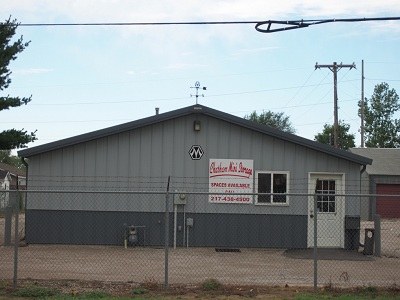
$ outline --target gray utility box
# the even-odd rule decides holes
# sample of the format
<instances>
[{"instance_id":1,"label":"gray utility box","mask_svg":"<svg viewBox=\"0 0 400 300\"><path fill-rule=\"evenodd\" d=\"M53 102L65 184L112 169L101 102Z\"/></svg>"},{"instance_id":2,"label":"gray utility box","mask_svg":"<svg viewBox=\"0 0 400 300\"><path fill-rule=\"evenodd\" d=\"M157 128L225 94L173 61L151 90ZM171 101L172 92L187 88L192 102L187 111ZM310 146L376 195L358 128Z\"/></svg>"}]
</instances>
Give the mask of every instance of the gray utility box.
<instances>
[{"instance_id":1,"label":"gray utility box","mask_svg":"<svg viewBox=\"0 0 400 300\"><path fill-rule=\"evenodd\" d=\"M374 246L375 230L372 228L366 228L365 231L364 247L363 254L366 255L373 255L374 251Z\"/></svg>"},{"instance_id":2,"label":"gray utility box","mask_svg":"<svg viewBox=\"0 0 400 300\"><path fill-rule=\"evenodd\" d=\"M185 192L180 192L182 193L176 194L174 196L174 204L177 205L186 205L187 201L186 203L187 196Z\"/></svg>"},{"instance_id":3,"label":"gray utility box","mask_svg":"<svg viewBox=\"0 0 400 300\"><path fill-rule=\"evenodd\" d=\"M350 216L347 216L345 220L345 249L348 250L357 250L359 249L360 239L360 218L355 216L354 217Z\"/></svg>"}]
</instances>

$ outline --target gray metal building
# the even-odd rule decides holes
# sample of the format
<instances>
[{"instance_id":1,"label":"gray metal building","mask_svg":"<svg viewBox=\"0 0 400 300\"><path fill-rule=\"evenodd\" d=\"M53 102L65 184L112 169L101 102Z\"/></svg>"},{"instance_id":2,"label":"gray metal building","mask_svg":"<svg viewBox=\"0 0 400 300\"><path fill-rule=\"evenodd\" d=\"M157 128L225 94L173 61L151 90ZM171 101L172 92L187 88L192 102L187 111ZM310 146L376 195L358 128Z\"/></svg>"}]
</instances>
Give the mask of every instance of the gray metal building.
<instances>
[{"instance_id":1,"label":"gray metal building","mask_svg":"<svg viewBox=\"0 0 400 300\"><path fill-rule=\"evenodd\" d=\"M373 160L372 164L367 166L365 172L362 173L361 189L363 194L378 195L400 195L400 149L396 148L352 148L349 150L353 153L367 157ZM378 197L373 196L369 197L363 197L361 208L361 218L367 220L373 220L375 215L377 214L384 218L400 218L400 197Z\"/></svg>"},{"instance_id":2,"label":"gray metal building","mask_svg":"<svg viewBox=\"0 0 400 300\"><path fill-rule=\"evenodd\" d=\"M29 191L39 190L122 191L152 191L165 192L170 175L170 192L178 191L170 205L171 221L175 210L177 214L176 222L171 222L171 241L178 240L178 244L184 243L187 219L193 220L193 225L190 229L190 246L307 248L313 245L313 196L290 196L297 193L312 194L315 190L324 195L319 198L318 207L320 219L325 222L318 223L318 245L324 247L358 248L358 238L353 236L360 223L360 201L356 198L346 198L340 195L360 193L360 170L373 160L356 154L341 150L200 105L188 107L47 144L19 151L18 156L29 159L27 178ZM122 223L135 224L146 228L146 245L162 245L165 204L165 194L151 194L116 193L69 193L29 193L27 200L26 223L26 242L31 243L105 244L121 244ZM246 195L252 193L282 193L282 195ZM221 198L220 192L234 193ZM195 192L210 192L215 194L191 194Z\"/></svg>"}]
</instances>

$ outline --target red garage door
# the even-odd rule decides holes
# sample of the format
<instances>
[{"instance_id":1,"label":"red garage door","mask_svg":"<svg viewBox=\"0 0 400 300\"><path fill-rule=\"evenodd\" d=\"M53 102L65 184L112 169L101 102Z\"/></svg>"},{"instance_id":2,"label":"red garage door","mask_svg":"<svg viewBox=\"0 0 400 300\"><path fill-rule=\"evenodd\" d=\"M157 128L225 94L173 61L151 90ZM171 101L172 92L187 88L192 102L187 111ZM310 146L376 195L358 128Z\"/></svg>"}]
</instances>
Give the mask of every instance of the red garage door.
<instances>
[{"instance_id":1,"label":"red garage door","mask_svg":"<svg viewBox=\"0 0 400 300\"><path fill-rule=\"evenodd\" d=\"M376 208L377 214L384 218L400 218L400 197L379 197L378 195L377 199ZM400 195L400 185L396 184L377 184L377 194L386 195Z\"/></svg>"}]
</instances>

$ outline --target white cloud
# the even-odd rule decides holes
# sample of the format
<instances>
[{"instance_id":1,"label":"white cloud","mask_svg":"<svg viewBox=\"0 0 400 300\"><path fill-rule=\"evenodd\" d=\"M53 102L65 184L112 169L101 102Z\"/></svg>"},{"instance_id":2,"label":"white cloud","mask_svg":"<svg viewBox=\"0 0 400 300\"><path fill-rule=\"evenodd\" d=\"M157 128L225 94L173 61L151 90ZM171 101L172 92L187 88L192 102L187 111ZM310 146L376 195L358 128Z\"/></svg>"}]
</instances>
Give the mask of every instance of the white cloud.
<instances>
[{"instance_id":1,"label":"white cloud","mask_svg":"<svg viewBox=\"0 0 400 300\"><path fill-rule=\"evenodd\" d=\"M373 17L380 17L400 14L400 7L397 0L366 0L362 1L334 0L304 0L300 1L290 0L271 1L259 0L166 0L84 0L55 1L51 0L22 0L16 1L0 0L0 6L3 12L3 19L7 18L10 14L20 22L25 23L67 23L74 22L78 23L105 22L154 22L217 21L241 21L288 20L328 18ZM228 31L226 26L202 26L197 35L192 33L200 26L174 26L174 36L163 38L176 39L186 36L200 43L206 42L217 35L229 41L236 41L242 38L248 31L248 27L231 25ZM129 39L133 34L146 37L146 33L153 33L161 28L157 26L146 26L145 30L143 26L118 27L122 38ZM386 22L380 22L384 27ZM382 28L369 26L376 29Z\"/></svg>"},{"instance_id":2,"label":"white cloud","mask_svg":"<svg viewBox=\"0 0 400 300\"><path fill-rule=\"evenodd\" d=\"M255 48L241 49L234 53L232 54L235 55L244 55L252 53L257 53L269 51L274 50L280 48L278 47L264 47L262 48Z\"/></svg>"},{"instance_id":3,"label":"white cloud","mask_svg":"<svg viewBox=\"0 0 400 300\"><path fill-rule=\"evenodd\" d=\"M319 17L319 16L337 18L343 15L357 17L385 15L389 14L394 15L400 13L400 7L397 0L366 0L362 1L334 0L305 0L301 1L287 0L275 1L255 0L251 1L245 0L194 0L190 1L184 0L137 0L133 1L125 0L72 0L68 1L38 0L34 1L28 0L11 1L7 0L0 0L0 4L3 12L7 12L6 19L10 14L22 22L61 22L65 21L82 22L152 22L175 21L200 21L255 20Z\"/></svg>"},{"instance_id":4,"label":"white cloud","mask_svg":"<svg viewBox=\"0 0 400 300\"><path fill-rule=\"evenodd\" d=\"M198 64L193 64L177 63L173 63L175 64L170 64L163 68L166 69L180 69L178 70L189 69L201 67L203 67L206 65Z\"/></svg>"},{"instance_id":5,"label":"white cloud","mask_svg":"<svg viewBox=\"0 0 400 300\"><path fill-rule=\"evenodd\" d=\"M32 69L26 69L14 70L12 73L15 75L22 75L39 74L46 73L54 71L52 69L34 68L30 68Z\"/></svg>"}]
</instances>

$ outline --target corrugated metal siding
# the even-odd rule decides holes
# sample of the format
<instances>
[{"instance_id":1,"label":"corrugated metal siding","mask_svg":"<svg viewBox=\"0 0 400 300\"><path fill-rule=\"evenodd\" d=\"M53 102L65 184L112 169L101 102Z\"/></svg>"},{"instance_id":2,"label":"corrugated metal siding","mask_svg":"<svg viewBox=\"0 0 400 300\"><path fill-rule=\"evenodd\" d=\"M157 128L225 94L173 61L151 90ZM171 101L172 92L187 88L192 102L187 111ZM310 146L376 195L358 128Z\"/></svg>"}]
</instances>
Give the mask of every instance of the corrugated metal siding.
<instances>
[{"instance_id":1,"label":"corrugated metal siding","mask_svg":"<svg viewBox=\"0 0 400 300\"><path fill-rule=\"evenodd\" d=\"M384 218L400 218L400 197L380 197L378 196L376 200L376 210L377 214ZM400 184L377 184L376 189L378 195L400 195Z\"/></svg>"},{"instance_id":2,"label":"corrugated metal siding","mask_svg":"<svg viewBox=\"0 0 400 300\"><path fill-rule=\"evenodd\" d=\"M308 179L309 172L329 172L346 173L346 193L359 192L359 166L346 160L341 159L257 132L214 118L199 114L174 119L76 145L30 157L29 162L29 189L49 188L61 189L132 190L165 190L168 176L172 177L170 190L208 191L208 166L210 158L254 159L254 170L283 171L290 171L291 191L307 193ZM307 214L307 198L301 203L292 203L287 207L278 207L247 205L246 209L242 206L218 204L210 205L205 196L204 199L188 205L188 211L207 213L222 213L226 212L237 213L250 213L261 214L265 213L280 214ZM66 201L44 200L36 201L34 196L28 200L28 208L50 208L79 210L88 209L88 205L82 201ZM144 202L133 207L131 202L127 201L120 209L150 211L159 209L159 205ZM205 152L201 160L193 161L187 153L192 145L201 145ZM111 198L105 197L94 202L94 210L110 209ZM193 121L196 119L201 121L201 132L193 132ZM349 214L356 214L357 207L353 205L346 205Z\"/></svg>"},{"instance_id":3,"label":"corrugated metal siding","mask_svg":"<svg viewBox=\"0 0 400 300\"><path fill-rule=\"evenodd\" d=\"M90 211L65 211L31 210L28 216L26 227L26 242L30 244L83 244L106 245L119 245L123 247L124 222L128 225L145 226L145 230L138 230L139 240L148 246L159 246L164 245L164 213L151 213L100 211L96 212ZM194 227L190 228L189 241L189 247L264 247L287 248L307 248L307 216L289 215L270 216L258 215L251 216L226 214L222 215L208 214L187 214L196 221ZM183 246L183 232L177 232L177 246ZM172 247L173 235L173 225L170 221L170 244ZM177 220L182 224L182 217L180 213ZM169 218L174 219L171 212Z\"/></svg>"}]
</instances>

